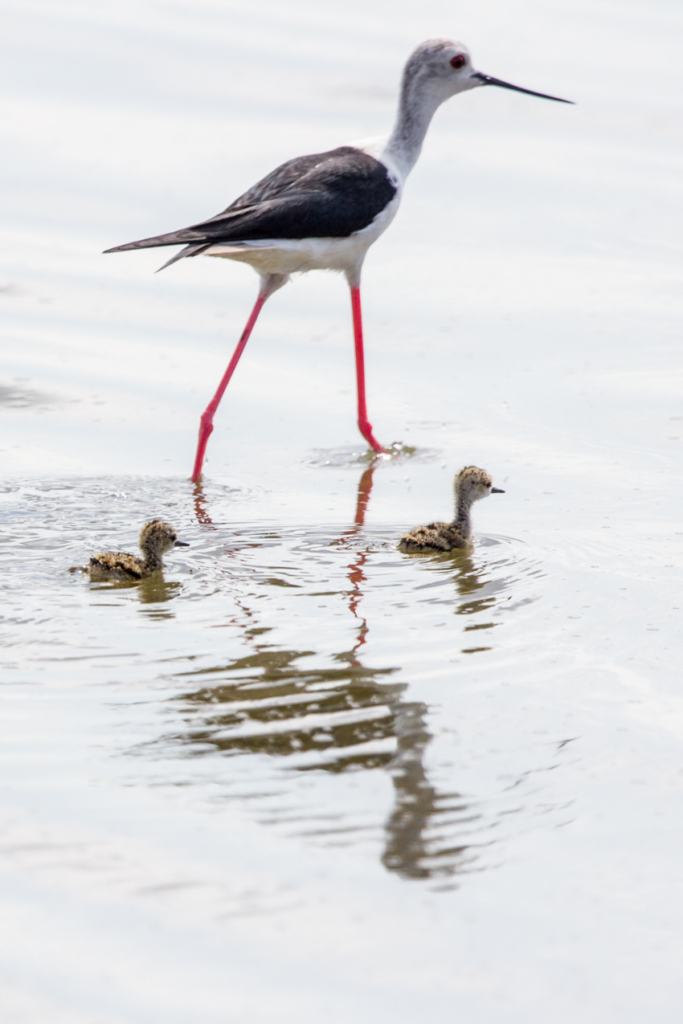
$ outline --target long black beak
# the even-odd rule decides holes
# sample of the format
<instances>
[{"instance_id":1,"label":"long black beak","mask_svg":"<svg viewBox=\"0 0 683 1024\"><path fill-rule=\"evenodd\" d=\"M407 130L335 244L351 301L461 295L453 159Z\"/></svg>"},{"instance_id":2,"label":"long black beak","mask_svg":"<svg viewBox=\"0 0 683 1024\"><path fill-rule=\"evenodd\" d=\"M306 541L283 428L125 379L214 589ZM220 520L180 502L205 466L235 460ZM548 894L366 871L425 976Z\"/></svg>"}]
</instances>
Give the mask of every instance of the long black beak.
<instances>
[{"instance_id":1,"label":"long black beak","mask_svg":"<svg viewBox=\"0 0 683 1024\"><path fill-rule=\"evenodd\" d=\"M191 543L178 540L175 542L175 546L190 546L190 544Z\"/></svg>"},{"instance_id":2,"label":"long black beak","mask_svg":"<svg viewBox=\"0 0 683 1024\"><path fill-rule=\"evenodd\" d=\"M497 487L492 487L490 493L504 493L506 492L502 489L496 488Z\"/></svg>"},{"instance_id":3,"label":"long black beak","mask_svg":"<svg viewBox=\"0 0 683 1024\"><path fill-rule=\"evenodd\" d=\"M538 97L569 104L574 105L574 101L570 101L546 94L544 94L519 87L493 77L475 71L471 77L478 79L484 84L495 86L519 92Z\"/></svg>"}]
</instances>

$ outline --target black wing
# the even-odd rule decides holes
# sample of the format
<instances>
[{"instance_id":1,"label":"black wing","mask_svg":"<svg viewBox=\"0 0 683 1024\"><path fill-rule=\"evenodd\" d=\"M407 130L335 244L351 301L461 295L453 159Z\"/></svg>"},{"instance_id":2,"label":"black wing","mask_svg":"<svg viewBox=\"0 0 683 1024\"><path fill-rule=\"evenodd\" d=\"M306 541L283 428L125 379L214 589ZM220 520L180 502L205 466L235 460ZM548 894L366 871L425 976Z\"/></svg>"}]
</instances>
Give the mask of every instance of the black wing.
<instances>
[{"instance_id":1,"label":"black wing","mask_svg":"<svg viewBox=\"0 0 683 1024\"><path fill-rule=\"evenodd\" d=\"M368 226L393 198L397 190L384 164L355 147L342 147L328 152L297 158L283 164L261 180L219 215L185 229L133 242L106 251L112 252L151 247L185 244L193 248L186 255L193 255L213 244L268 239L300 239L310 237L345 237Z\"/></svg>"}]
</instances>

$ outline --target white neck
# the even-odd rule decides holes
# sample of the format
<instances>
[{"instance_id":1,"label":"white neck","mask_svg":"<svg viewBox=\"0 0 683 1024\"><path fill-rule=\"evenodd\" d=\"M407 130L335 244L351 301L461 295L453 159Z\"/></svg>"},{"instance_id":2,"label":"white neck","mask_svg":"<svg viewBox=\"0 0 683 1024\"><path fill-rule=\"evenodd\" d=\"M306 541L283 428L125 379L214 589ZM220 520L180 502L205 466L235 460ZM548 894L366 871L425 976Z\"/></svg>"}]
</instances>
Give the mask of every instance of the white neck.
<instances>
[{"instance_id":1,"label":"white neck","mask_svg":"<svg viewBox=\"0 0 683 1024\"><path fill-rule=\"evenodd\" d=\"M423 142L433 116L440 105L447 96L441 96L434 88L432 82L421 80L419 75L412 77L405 75L402 83L396 122L387 144L385 152L396 164L403 176L407 176L419 158Z\"/></svg>"}]
</instances>

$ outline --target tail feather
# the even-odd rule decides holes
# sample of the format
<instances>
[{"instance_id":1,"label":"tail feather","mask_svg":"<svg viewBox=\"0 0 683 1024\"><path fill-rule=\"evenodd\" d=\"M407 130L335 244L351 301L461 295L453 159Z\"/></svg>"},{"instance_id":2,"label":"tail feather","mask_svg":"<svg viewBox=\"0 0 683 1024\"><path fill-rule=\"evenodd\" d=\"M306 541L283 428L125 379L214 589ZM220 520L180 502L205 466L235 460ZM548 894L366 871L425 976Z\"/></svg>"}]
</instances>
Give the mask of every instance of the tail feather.
<instances>
[{"instance_id":1,"label":"tail feather","mask_svg":"<svg viewBox=\"0 0 683 1024\"><path fill-rule=\"evenodd\" d=\"M157 273L179 260L186 257L194 256L204 251L211 246L209 242L204 244L189 245L184 248L175 254L154 273Z\"/></svg>"},{"instance_id":2,"label":"tail feather","mask_svg":"<svg viewBox=\"0 0 683 1024\"><path fill-rule=\"evenodd\" d=\"M187 228L173 232L136 241L105 250L105 253L109 253L153 247L167 246L169 245L201 243L205 241L206 237L203 232L191 228Z\"/></svg>"}]
</instances>

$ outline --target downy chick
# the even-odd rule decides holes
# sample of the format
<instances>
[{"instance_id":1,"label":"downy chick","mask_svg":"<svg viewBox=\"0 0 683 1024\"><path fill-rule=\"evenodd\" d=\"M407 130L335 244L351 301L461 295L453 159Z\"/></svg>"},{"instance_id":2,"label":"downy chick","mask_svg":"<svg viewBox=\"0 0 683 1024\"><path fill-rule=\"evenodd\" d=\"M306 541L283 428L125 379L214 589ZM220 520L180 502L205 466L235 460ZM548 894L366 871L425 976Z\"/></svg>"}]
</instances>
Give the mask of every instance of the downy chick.
<instances>
[{"instance_id":1,"label":"downy chick","mask_svg":"<svg viewBox=\"0 0 683 1024\"><path fill-rule=\"evenodd\" d=\"M399 542L398 549L404 552L447 551L469 547L471 541L471 526L470 511L473 503L493 493L505 493L501 489L493 487L491 476L484 470L471 465L460 470L456 475L454 481L455 503L456 514L452 523L434 522L414 529L403 536Z\"/></svg>"},{"instance_id":2,"label":"downy chick","mask_svg":"<svg viewBox=\"0 0 683 1024\"><path fill-rule=\"evenodd\" d=\"M188 542L178 541L176 530L171 525L160 520L151 520L142 527L138 543L144 555L144 560L129 553L117 552L106 552L93 556L86 567L72 567L72 571L80 570L88 573L95 578L110 578L136 580L148 577L157 571L163 569L162 555L174 546L189 546Z\"/></svg>"}]
</instances>

